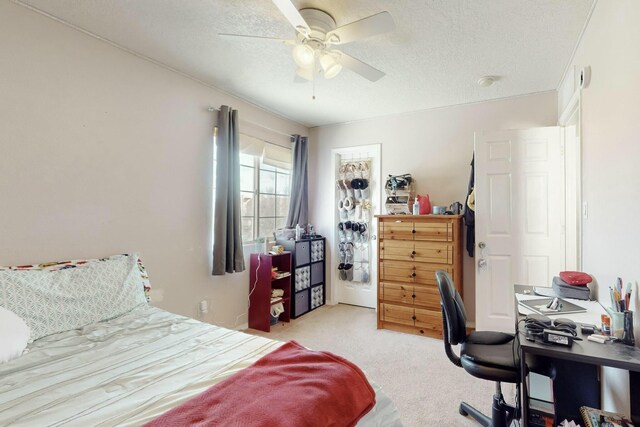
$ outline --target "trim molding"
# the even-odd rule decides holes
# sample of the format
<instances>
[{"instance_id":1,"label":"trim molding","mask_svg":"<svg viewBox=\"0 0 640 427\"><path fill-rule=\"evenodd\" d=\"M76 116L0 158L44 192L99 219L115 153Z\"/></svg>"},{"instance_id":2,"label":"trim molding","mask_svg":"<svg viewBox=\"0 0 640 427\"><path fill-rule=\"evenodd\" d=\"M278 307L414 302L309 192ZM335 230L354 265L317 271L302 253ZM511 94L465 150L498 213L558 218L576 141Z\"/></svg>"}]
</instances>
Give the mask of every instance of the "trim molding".
<instances>
[{"instance_id":1,"label":"trim molding","mask_svg":"<svg viewBox=\"0 0 640 427\"><path fill-rule=\"evenodd\" d=\"M557 86L557 90L561 90L560 89L567 75L570 70L575 58L578 49L582 41L584 35L592 17L597 4L599 0L594 0L591 8L587 16L587 18L579 36L575 46L572 52L568 62L560 79Z\"/></svg>"}]
</instances>

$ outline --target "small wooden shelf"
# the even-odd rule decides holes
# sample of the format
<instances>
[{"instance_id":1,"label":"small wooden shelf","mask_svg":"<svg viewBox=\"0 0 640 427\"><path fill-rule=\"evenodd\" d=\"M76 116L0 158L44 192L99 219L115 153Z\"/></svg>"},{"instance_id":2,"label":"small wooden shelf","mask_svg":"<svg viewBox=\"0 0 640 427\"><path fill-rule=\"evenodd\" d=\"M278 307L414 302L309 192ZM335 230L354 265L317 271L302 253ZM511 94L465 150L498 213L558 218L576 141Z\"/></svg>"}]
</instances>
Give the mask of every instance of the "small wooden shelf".
<instances>
[{"instance_id":1,"label":"small wooden shelf","mask_svg":"<svg viewBox=\"0 0 640 427\"><path fill-rule=\"evenodd\" d=\"M271 254L251 254L250 263L250 276L249 289L250 295L249 299L250 303L248 312L249 324L249 328L270 332L271 323L271 306L278 303L283 303L285 311L279 316L279 320L286 322L290 322L291 302L291 252L283 252L285 253L275 255ZM271 302L272 289L280 289L284 291L283 296L276 301ZM272 278L272 268L275 268L280 272L288 273L288 275L276 279Z\"/></svg>"},{"instance_id":2,"label":"small wooden shelf","mask_svg":"<svg viewBox=\"0 0 640 427\"><path fill-rule=\"evenodd\" d=\"M284 298L281 298L275 301L270 302L270 305L273 305L277 303L290 301L290 298L288 297Z\"/></svg>"}]
</instances>

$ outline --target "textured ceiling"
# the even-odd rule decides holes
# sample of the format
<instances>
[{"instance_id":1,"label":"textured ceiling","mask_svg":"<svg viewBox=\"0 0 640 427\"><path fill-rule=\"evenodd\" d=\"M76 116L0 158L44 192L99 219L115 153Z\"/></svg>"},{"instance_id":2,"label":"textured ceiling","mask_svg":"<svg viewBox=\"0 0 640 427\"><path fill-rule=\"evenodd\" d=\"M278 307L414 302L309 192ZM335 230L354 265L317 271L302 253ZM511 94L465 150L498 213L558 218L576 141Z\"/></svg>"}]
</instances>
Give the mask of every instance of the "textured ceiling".
<instances>
[{"instance_id":1,"label":"textured ceiling","mask_svg":"<svg viewBox=\"0 0 640 427\"><path fill-rule=\"evenodd\" d=\"M593 0L351 0L347 1L293 0L297 8L311 7L323 9L332 15L339 26L385 10L390 12L396 24L397 31L341 46L342 50L385 72L387 76L373 83L347 70L330 80L318 80L315 85L316 100L312 100L313 84L294 82L295 67L289 46L269 41L221 39L218 32L262 35L293 39L294 30L270 0L21 0L26 4L124 47L181 71L229 93L308 126L316 126L419 110L507 97L556 89L588 17ZM499 83L487 88L479 87L476 82L483 75L501 76Z\"/></svg>"}]
</instances>

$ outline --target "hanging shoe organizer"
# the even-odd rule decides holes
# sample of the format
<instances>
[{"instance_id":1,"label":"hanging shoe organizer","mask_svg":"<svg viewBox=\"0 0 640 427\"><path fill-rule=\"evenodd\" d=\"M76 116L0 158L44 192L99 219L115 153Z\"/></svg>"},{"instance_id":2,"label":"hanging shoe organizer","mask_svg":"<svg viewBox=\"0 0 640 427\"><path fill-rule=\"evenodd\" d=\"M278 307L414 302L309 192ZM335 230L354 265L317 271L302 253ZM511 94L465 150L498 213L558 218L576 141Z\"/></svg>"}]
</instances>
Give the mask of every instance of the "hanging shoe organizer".
<instances>
[{"instance_id":1,"label":"hanging shoe organizer","mask_svg":"<svg viewBox=\"0 0 640 427\"><path fill-rule=\"evenodd\" d=\"M370 276L371 242L370 236L371 230L371 197L370 190L371 184L370 180L371 160L367 159L341 160L336 180L337 196L336 205L339 217L338 230L338 251L339 257L338 276L340 280L348 281L365 285L370 285L371 280Z\"/></svg>"}]
</instances>

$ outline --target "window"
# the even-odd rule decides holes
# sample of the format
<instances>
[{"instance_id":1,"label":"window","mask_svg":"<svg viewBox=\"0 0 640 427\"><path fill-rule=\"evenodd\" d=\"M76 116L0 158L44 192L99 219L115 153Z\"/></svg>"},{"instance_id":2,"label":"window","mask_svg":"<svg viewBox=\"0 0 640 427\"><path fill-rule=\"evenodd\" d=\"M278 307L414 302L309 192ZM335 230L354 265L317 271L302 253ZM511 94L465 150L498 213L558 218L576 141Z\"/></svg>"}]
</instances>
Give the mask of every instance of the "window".
<instances>
[{"instance_id":1,"label":"window","mask_svg":"<svg viewBox=\"0 0 640 427\"><path fill-rule=\"evenodd\" d=\"M242 154L240 156L242 235L244 243L265 237L271 237L274 231L285 226L289 207L290 189L290 171L288 170L264 164L259 157Z\"/></svg>"},{"instance_id":2,"label":"window","mask_svg":"<svg viewBox=\"0 0 640 427\"><path fill-rule=\"evenodd\" d=\"M240 153L240 186L242 233L242 239L244 243L255 241L261 238L272 237L275 230L285 226L289 208L290 190L290 170L265 164L260 156ZM291 150L277 146L270 147L276 150L275 157L276 164L286 165L291 156ZM216 164L217 166L215 139L216 134L214 134L213 177L213 211L215 216ZM252 139L252 141L259 141L261 146L265 144L260 140ZM259 153L262 149L253 151ZM271 156L275 156L272 151Z\"/></svg>"}]
</instances>

